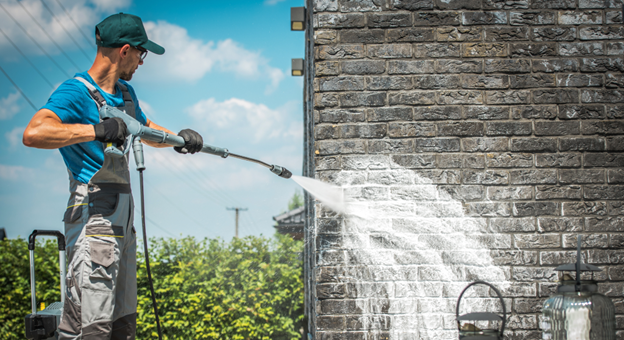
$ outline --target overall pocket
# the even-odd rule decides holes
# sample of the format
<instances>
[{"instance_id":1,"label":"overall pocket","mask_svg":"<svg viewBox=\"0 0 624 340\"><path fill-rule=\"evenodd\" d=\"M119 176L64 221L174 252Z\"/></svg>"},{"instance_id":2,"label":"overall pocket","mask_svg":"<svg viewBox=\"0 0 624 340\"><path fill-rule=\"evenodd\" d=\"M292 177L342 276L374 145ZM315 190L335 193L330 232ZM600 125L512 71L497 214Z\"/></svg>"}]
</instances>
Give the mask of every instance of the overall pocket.
<instances>
[{"instance_id":1,"label":"overall pocket","mask_svg":"<svg viewBox=\"0 0 624 340\"><path fill-rule=\"evenodd\" d=\"M73 223L79 219L82 215L83 209L83 207L87 205L86 203L79 203L81 204L77 204L69 206L64 213L63 222L68 223Z\"/></svg>"},{"instance_id":2,"label":"overall pocket","mask_svg":"<svg viewBox=\"0 0 624 340\"><path fill-rule=\"evenodd\" d=\"M96 192L89 194L89 214L90 216L94 215L109 216L113 214L116 210L118 205L119 197L119 193L108 193Z\"/></svg>"}]
</instances>

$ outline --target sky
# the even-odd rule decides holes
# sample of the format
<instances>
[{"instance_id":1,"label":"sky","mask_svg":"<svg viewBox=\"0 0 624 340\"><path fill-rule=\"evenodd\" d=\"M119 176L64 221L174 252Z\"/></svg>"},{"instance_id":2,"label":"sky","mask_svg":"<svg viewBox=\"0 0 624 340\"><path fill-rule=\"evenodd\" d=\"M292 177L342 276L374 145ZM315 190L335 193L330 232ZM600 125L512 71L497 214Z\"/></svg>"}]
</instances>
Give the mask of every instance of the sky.
<instances>
[{"instance_id":1,"label":"sky","mask_svg":"<svg viewBox=\"0 0 624 340\"><path fill-rule=\"evenodd\" d=\"M0 215L0 228L5 228L9 238L26 237L35 229L63 229L62 219L69 196L67 171L59 151L28 148L22 144L22 133L35 112L44 105L53 90L76 73L88 70L95 56L94 26L108 16L121 11L142 17L149 39L166 48L165 55L148 54L131 81L145 114L156 123L176 132L187 127L198 131L207 143L228 149L232 152L286 167L296 175L301 175L303 147L303 78L290 76L291 58L304 58L304 33L289 31L290 7L304 6L304 0L171 1L119 0L0 0L0 67L7 73L0 72ZM280 178L261 166L232 158L223 159L209 154L180 155L170 148L158 149L145 147L145 198L148 237L186 237L231 239L234 235L235 221L233 207L248 208L240 213L239 235L274 235L273 217L287 210L288 202L295 192L301 190L293 181ZM138 237L142 238L139 210L140 199L138 174L131 156L130 164L136 212L134 222ZM9 78L20 88L23 96Z\"/></svg>"}]
</instances>

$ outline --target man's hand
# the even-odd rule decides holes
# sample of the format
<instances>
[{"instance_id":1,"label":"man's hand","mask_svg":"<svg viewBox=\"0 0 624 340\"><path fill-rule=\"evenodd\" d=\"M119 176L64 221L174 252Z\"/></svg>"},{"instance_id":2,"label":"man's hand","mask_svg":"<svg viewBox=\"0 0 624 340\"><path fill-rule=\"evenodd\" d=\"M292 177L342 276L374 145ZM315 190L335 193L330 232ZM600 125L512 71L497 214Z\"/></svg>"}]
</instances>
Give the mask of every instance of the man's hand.
<instances>
[{"instance_id":1,"label":"man's hand","mask_svg":"<svg viewBox=\"0 0 624 340\"><path fill-rule=\"evenodd\" d=\"M106 119L101 123L94 125L95 135L95 140L99 141L103 143L116 143L118 147L124 144L125 138L129 133L126 125L121 118L114 117L116 118Z\"/></svg>"},{"instance_id":2,"label":"man's hand","mask_svg":"<svg viewBox=\"0 0 624 340\"><path fill-rule=\"evenodd\" d=\"M180 153L184 154L189 153L193 154L200 151L203 147L203 139L200 134L190 129L183 129L177 134L184 139L185 143L184 147L174 147L174 150Z\"/></svg>"}]
</instances>

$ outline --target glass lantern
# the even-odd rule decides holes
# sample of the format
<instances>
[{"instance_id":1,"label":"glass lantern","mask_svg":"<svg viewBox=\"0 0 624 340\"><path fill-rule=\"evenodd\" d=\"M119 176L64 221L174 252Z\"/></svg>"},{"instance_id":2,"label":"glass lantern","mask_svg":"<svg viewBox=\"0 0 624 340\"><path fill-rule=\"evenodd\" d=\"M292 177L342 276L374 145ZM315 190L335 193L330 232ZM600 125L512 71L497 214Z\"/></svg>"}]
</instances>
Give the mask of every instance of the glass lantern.
<instances>
[{"instance_id":1,"label":"glass lantern","mask_svg":"<svg viewBox=\"0 0 624 340\"><path fill-rule=\"evenodd\" d=\"M504 301L501 294L496 287L489 283L482 281L475 281L464 288L458 299L456 309L456 318L458 326L460 340L498 340L503 339L503 335L506 321L506 309ZM460 307L460 303L465 292L469 288L474 285L484 285L488 286L494 290L498 297L502 306L503 313L501 315L489 312L476 312L459 315ZM482 329L477 326L481 322L486 322L490 325L493 324L500 323L500 328L488 329Z\"/></svg>"}]
</instances>

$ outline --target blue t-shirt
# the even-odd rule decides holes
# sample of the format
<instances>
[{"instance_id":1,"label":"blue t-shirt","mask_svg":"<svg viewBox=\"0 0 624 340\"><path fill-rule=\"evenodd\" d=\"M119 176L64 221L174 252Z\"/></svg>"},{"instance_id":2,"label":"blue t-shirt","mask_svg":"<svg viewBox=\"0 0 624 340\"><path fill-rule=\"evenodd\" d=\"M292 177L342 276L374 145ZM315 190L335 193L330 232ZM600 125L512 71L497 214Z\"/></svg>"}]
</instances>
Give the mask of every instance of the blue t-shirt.
<instances>
[{"instance_id":1,"label":"blue t-shirt","mask_svg":"<svg viewBox=\"0 0 624 340\"><path fill-rule=\"evenodd\" d=\"M72 124L85 124L94 125L100 122L98 107L90 95L86 86L77 79L69 79L60 85L49 98L44 108L52 111L60 118L63 123ZM104 160L104 144L95 140L66 146L59 149L66 165L76 180L83 183L88 183L95 173L102 167ZM86 71L75 75L83 78L95 86L103 96L109 106L120 107L125 105L120 87L115 86L115 95L104 92ZM127 87L135 105L136 117L141 124L146 125L146 118L140 107L134 90L126 81L118 80Z\"/></svg>"}]
</instances>

